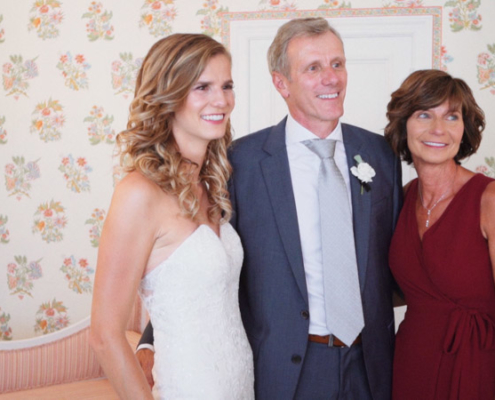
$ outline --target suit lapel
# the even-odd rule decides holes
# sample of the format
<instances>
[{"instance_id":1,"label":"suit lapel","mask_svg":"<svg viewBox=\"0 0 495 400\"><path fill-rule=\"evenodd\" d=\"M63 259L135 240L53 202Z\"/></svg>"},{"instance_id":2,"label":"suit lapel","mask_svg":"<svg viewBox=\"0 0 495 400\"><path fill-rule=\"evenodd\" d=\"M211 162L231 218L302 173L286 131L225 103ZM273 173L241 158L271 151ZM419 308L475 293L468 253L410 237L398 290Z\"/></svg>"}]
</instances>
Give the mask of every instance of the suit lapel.
<instances>
[{"instance_id":1,"label":"suit lapel","mask_svg":"<svg viewBox=\"0 0 495 400\"><path fill-rule=\"evenodd\" d=\"M307 303L308 298L299 232L297 217L297 213L293 191L285 139L285 130L286 118L283 121L273 128L264 146L264 151L268 153L267 157L261 161L261 167L280 237L282 242L294 276L301 293Z\"/></svg>"},{"instance_id":2,"label":"suit lapel","mask_svg":"<svg viewBox=\"0 0 495 400\"><path fill-rule=\"evenodd\" d=\"M363 291L365 286L366 272L368 262L367 258L369 246L370 219L371 215L371 193L365 191L361 195L361 182L350 172L350 168L356 164L354 157L359 154L365 162L369 159L368 155L359 136L354 133L352 127L342 123L343 138L349 170L352 202L354 232L358 269L361 291Z\"/></svg>"}]
</instances>

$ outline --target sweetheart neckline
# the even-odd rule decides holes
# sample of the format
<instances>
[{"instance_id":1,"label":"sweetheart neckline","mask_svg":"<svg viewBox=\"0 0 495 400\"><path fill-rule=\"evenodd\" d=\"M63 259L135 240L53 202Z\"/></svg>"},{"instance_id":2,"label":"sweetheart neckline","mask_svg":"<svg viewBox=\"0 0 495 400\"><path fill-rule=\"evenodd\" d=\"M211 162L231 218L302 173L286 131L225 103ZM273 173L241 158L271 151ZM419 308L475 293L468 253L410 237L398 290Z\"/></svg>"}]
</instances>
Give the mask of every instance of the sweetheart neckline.
<instances>
[{"instance_id":1,"label":"sweetheart neckline","mask_svg":"<svg viewBox=\"0 0 495 400\"><path fill-rule=\"evenodd\" d=\"M168 261L170 261L175 255L185 244L187 242L203 227L206 227L208 231L212 233L216 239L223 243L224 236L222 232L223 227L231 224L228 222L224 224L220 224L219 231L219 235L217 235L215 231L207 224L199 224L197 228L179 244L171 254L164 260L158 263L156 267L155 267L144 275L141 279L145 279L152 274Z\"/></svg>"}]
</instances>

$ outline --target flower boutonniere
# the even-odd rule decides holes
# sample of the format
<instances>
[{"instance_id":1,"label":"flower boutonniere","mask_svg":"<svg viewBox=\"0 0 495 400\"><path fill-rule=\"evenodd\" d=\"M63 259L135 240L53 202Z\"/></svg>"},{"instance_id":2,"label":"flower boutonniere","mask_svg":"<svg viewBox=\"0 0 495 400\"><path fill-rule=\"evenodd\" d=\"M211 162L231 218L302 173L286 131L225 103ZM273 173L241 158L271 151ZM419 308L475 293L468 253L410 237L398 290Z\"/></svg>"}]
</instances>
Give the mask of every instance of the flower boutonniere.
<instances>
[{"instance_id":1,"label":"flower boutonniere","mask_svg":"<svg viewBox=\"0 0 495 400\"><path fill-rule=\"evenodd\" d=\"M357 155L353 158L357 161L357 165L350 168L352 174L358 178L361 183L361 194L363 194L365 188L368 192L370 189L369 183L371 183L373 178L376 174L375 170L367 163L363 161L361 155Z\"/></svg>"}]
</instances>

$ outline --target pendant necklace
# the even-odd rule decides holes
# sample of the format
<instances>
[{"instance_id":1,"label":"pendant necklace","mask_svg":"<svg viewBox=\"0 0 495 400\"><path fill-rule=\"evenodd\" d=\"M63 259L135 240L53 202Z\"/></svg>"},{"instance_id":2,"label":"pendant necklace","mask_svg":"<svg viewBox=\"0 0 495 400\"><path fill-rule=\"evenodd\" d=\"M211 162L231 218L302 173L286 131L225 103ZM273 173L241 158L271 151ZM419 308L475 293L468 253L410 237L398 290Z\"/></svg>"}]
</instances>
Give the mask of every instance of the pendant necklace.
<instances>
[{"instance_id":1,"label":"pendant necklace","mask_svg":"<svg viewBox=\"0 0 495 400\"><path fill-rule=\"evenodd\" d=\"M442 195L433 205L431 208L427 208L424 204L422 194L421 187L418 183L418 188L422 207L427 211L427 217L425 225L427 229L429 226L430 219L431 213L438 203L444 199L448 193L452 190L453 186L456 176L457 171L457 167L456 165L456 170L451 184L449 189L445 192Z\"/></svg>"},{"instance_id":2,"label":"pendant necklace","mask_svg":"<svg viewBox=\"0 0 495 400\"><path fill-rule=\"evenodd\" d=\"M420 198L422 206L427 212L427 217L425 226L428 228L429 226L430 216L432 211L440 201L444 199L448 192L445 192L434 204L431 208L427 208L423 203L423 199L422 197L421 190L419 190L420 194Z\"/></svg>"}]
</instances>

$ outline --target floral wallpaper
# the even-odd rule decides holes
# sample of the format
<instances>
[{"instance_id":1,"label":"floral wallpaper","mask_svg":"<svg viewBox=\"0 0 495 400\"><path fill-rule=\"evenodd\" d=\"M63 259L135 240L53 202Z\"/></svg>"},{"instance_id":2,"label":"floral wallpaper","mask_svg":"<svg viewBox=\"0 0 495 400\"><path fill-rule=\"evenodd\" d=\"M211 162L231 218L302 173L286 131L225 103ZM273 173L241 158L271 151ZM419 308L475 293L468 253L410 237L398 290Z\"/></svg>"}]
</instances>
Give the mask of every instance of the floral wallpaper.
<instances>
[{"instance_id":1,"label":"floral wallpaper","mask_svg":"<svg viewBox=\"0 0 495 400\"><path fill-rule=\"evenodd\" d=\"M495 2L491 0L258 0L251 1L227 0L99 0L26 0L0 2L0 60L1 74L0 97L0 340L22 339L54 332L77 322L89 315L99 241L114 186L123 176L114 153L115 137L126 125L129 104L133 95L136 75L148 50L156 40L175 32L201 32L222 40L222 13L251 12L248 18L257 19L264 13L282 13L300 10L330 10L368 8L390 10L398 8L442 7L441 68L467 81L487 116L487 126L480 150L466 162L466 167L495 178Z\"/></svg>"}]
</instances>

